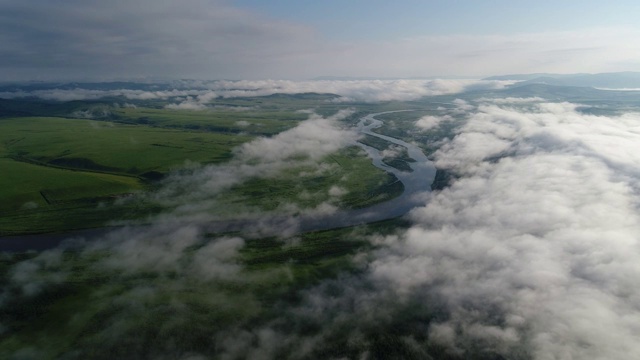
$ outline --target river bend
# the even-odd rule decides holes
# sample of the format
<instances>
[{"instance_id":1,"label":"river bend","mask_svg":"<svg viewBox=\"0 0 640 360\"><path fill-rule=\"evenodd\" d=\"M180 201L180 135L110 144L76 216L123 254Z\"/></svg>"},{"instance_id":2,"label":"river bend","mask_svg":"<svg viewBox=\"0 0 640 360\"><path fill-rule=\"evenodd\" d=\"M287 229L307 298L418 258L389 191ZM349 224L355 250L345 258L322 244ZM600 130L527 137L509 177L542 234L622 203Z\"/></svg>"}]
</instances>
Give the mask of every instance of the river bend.
<instances>
[{"instance_id":1,"label":"river bend","mask_svg":"<svg viewBox=\"0 0 640 360\"><path fill-rule=\"evenodd\" d=\"M384 163L381 151L361 143L356 143L366 151L375 166L396 176L403 184L404 190L401 195L391 200L360 209L340 210L331 214L288 216L277 216L266 219L243 219L224 221L214 221L203 227L206 232L222 232L248 230L268 227L276 231L286 229L296 232L302 232L352 226L389 219L401 216L425 201L421 195L431 191L430 187L435 178L436 171L435 167L418 146L406 142L398 139L373 132L373 130L382 126L383 122L375 117L380 115L408 110L399 110L370 114L362 117L357 125L357 129L359 133L373 136L406 148L409 156L415 161L407 164L411 167L412 172L401 171ZM80 230L62 234L43 234L19 236L0 237L0 251L10 251L43 250L56 247L67 238L75 238L96 239L112 231L119 231L111 228ZM149 226L140 226L141 232Z\"/></svg>"}]
</instances>

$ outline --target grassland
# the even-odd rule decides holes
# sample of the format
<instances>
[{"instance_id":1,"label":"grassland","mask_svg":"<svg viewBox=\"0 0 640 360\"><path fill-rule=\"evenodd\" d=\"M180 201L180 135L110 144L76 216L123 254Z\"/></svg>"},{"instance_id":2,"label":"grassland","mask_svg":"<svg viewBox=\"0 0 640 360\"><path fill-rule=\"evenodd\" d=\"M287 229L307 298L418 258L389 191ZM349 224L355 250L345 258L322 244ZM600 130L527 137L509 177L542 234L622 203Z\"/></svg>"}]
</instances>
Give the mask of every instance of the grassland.
<instances>
[{"instance_id":1,"label":"grassland","mask_svg":"<svg viewBox=\"0 0 640 360\"><path fill-rule=\"evenodd\" d=\"M414 125L422 116L443 116L446 114L450 115L439 103L435 103L428 109L406 112L401 112L379 115L379 119L384 121L383 126L374 130L375 132L418 144L425 154L429 156L438 149L444 139L451 138L455 135L455 129L466 121L464 117L460 115L456 115L452 116L452 120L441 122L439 126L428 130L421 130Z\"/></svg>"},{"instance_id":2,"label":"grassland","mask_svg":"<svg viewBox=\"0 0 640 360\"><path fill-rule=\"evenodd\" d=\"M232 148L252 138L244 135L162 128L91 120L37 117L7 118L0 120L0 164L3 173L0 184L0 235L57 231L100 226L111 220L125 216L144 216L152 210L139 209L140 205L133 205L129 208L114 208L111 204L119 197L150 189L152 182L172 170L184 166L186 160L199 163L218 163L230 159Z\"/></svg>"},{"instance_id":3,"label":"grassland","mask_svg":"<svg viewBox=\"0 0 640 360\"><path fill-rule=\"evenodd\" d=\"M164 173L183 164L186 160L205 163L221 162L230 159L232 148L250 139L250 137L240 135L165 129L146 126L120 124L111 122L75 119L26 117L0 120L0 139L4 148L4 155L16 160L51 166L108 172L138 176L151 171Z\"/></svg>"},{"instance_id":4,"label":"grassland","mask_svg":"<svg viewBox=\"0 0 640 360\"><path fill-rule=\"evenodd\" d=\"M234 134L243 133L253 135L270 136L293 127L300 121L306 119L308 115L303 113L281 110L271 110L267 111L245 107L220 105L223 109L217 109L197 111L144 108L118 108L109 110L112 116L119 122L128 122L166 128L172 128Z\"/></svg>"},{"instance_id":5,"label":"grassland","mask_svg":"<svg viewBox=\"0 0 640 360\"><path fill-rule=\"evenodd\" d=\"M136 178L107 174L76 171L40 166L28 163L20 162L7 158L0 158L0 166L3 170L3 175L0 179L0 211L25 210L51 205L77 201L90 198L111 196L140 190L144 187L140 180Z\"/></svg>"},{"instance_id":6,"label":"grassland","mask_svg":"<svg viewBox=\"0 0 640 360\"><path fill-rule=\"evenodd\" d=\"M316 207L325 201L342 208L361 208L396 197L402 193L403 187L396 177L372 166L371 161L359 147L349 147L325 158L312 166L307 165L289 168L273 177L256 177L232 188L225 196L223 201L250 206L254 206L263 211L270 211L290 205L295 205L301 209Z\"/></svg>"},{"instance_id":7,"label":"grassland","mask_svg":"<svg viewBox=\"0 0 640 360\"><path fill-rule=\"evenodd\" d=\"M249 240L238 256L237 262L244 267L238 276L225 279L210 279L198 276L190 266L195 255L206 246L206 242L187 249L177 255L181 259L174 270L148 268L135 271L104 265L119 259L107 252L95 251L82 253L64 252L61 260L37 273L41 286L35 294L19 295L23 289L7 286L12 298L0 309L4 333L0 335L0 357L5 358L22 349L24 357L31 356L41 359L76 358L108 359L128 357L153 358L170 353L188 353L215 354L217 350L212 344L214 338L232 329L251 329L267 324L279 315L277 308L299 305L302 292L321 281L337 277L341 273L359 271L352 261L355 253L372 248L365 238L372 233L390 233L407 224L393 220L350 229L340 229L303 234L295 239L276 240L272 238ZM19 262L33 258L36 254L17 254L0 258L0 281L8 285L12 267ZM65 281L54 281L62 275Z\"/></svg>"},{"instance_id":8,"label":"grassland","mask_svg":"<svg viewBox=\"0 0 640 360\"><path fill-rule=\"evenodd\" d=\"M11 109L10 113L38 114L47 112L68 117L29 116L0 118L0 167L4 175L0 179L0 236L30 233L53 232L103 226L113 220L142 218L162 210L155 204L137 201L119 202L115 200L152 190L156 180L188 163L215 164L226 162L231 158L233 148L258 136L270 136L295 126L309 115L298 111L316 105L318 112L329 116L344 106L325 102L327 96L311 95L298 97L288 96L215 100L210 110L201 111L164 109L164 103L150 102L146 106L116 106L106 101L87 102L47 103L31 101L13 102L3 100L2 106ZM270 178L255 178L232 189L222 200L238 209L276 210L287 204L294 204L301 209L313 207L325 202L344 208L359 208L394 197L402 192L402 185L392 176L374 167L364 154L355 149L350 149L326 158L317 164L292 167ZM330 172L318 173L317 167L331 167ZM96 116L93 120L81 117Z\"/></svg>"}]
</instances>

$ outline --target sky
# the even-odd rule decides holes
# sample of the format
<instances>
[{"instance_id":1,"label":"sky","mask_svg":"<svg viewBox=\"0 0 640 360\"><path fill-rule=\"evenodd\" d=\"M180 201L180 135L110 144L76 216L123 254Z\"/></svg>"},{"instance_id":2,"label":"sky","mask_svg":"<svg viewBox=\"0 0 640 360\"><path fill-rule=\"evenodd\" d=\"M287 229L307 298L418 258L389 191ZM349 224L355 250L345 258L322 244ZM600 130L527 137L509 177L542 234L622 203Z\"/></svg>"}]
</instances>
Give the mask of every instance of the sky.
<instances>
[{"instance_id":1,"label":"sky","mask_svg":"<svg viewBox=\"0 0 640 360\"><path fill-rule=\"evenodd\" d=\"M33 80L202 79L280 79L303 80L323 76L390 78L431 77L479 77L512 73L555 72L553 73L640 71L640 44L633 42L640 34L636 19L640 11L640 5L633 1L539 1L535 2L493 1L336 1L185 0L181 1L95 1L0 0L0 81Z\"/></svg>"}]
</instances>

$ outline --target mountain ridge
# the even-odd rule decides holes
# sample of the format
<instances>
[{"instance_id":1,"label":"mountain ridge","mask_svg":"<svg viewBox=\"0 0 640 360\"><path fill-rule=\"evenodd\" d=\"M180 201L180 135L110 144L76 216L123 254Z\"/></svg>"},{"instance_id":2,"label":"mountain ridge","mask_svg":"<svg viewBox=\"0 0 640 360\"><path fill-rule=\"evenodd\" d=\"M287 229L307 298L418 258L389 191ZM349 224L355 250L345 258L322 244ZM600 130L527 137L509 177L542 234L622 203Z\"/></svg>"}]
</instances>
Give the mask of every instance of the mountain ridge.
<instances>
[{"instance_id":1,"label":"mountain ridge","mask_svg":"<svg viewBox=\"0 0 640 360\"><path fill-rule=\"evenodd\" d=\"M628 72L615 72L588 74L589 73L564 74L543 73L523 74L516 74L493 76L482 79L484 80L515 80L519 81L515 86L529 84L543 84L559 86L568 86L587 87L617 89L640 88L640 72L626 71Z\"/></svg>"}]
</instances>

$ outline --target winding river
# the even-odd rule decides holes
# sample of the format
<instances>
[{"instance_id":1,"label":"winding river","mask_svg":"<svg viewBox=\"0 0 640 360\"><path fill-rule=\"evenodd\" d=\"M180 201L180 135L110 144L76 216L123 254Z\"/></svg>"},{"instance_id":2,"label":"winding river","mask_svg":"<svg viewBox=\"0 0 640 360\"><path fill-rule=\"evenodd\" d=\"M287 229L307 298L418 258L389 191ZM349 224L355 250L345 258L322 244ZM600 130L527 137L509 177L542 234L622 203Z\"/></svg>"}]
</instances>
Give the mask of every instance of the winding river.
<instances>
[{"instance_id":1,"label":"winding river","mask_svg":"<svg viewBox=\"0 0 640 360\"><path fill-rule=\"evenodd\" d=\"M382 126L383 122L375 117L380 115L411 110L399 110L370 114L361 118L357 126L358 131L362 134L374 136L389 142L406 148L409 156L415 161L409 164L412 172L402 171L385 164L380 151L364 144L358 143L367 153L375 166L396 176L404 184L404 192L396 198L366 208L340 211L334 214L315 218L301 219L301 231L322 230L339 227L351 226L394 218L405 214L425 201L421 195L431 191L431 185L435 178L436 171L435 167L418 146L406 142L398 139L373 132L373 130Z\"/></svg>"},{"instance_id":2,"label":"winding river","mask_svg":"<svg viewBox=\"0 0 640 360\"><path fill-rule=\"evenodd\" d=\"M436 171L435 167L418 146L406 142L398 139L373 132L373 130L382 126L383 122L375 117L380 115L411 110L399 110L370 114L362 117L357 125L357 129L359 133L373 136L406 148L409 156L415 161L410 163L411 172L399 170L384 163L381 152L374 148L361 143L357 144L365 150L375 166L396 176L404 184L404 192L399 196L391 200L361 209L341 210L328 214L301 215L296 217L282 216L262 220L251 219L243 219L208 223L203 229L208 232L219 232L236 231L269 227L277 231L285 229L295 232L302 232L352 226L399 217L424 202L423 195L431 190L430 186L434 182ZM108 228L75 231L61 234L43 234L7 237L0 237L0 251L10 251L43 250L56 247L63 241L71 237L94 239L118 229ZM146 226L140 226L143 231Z\"/></svg>"}]
</instances>

